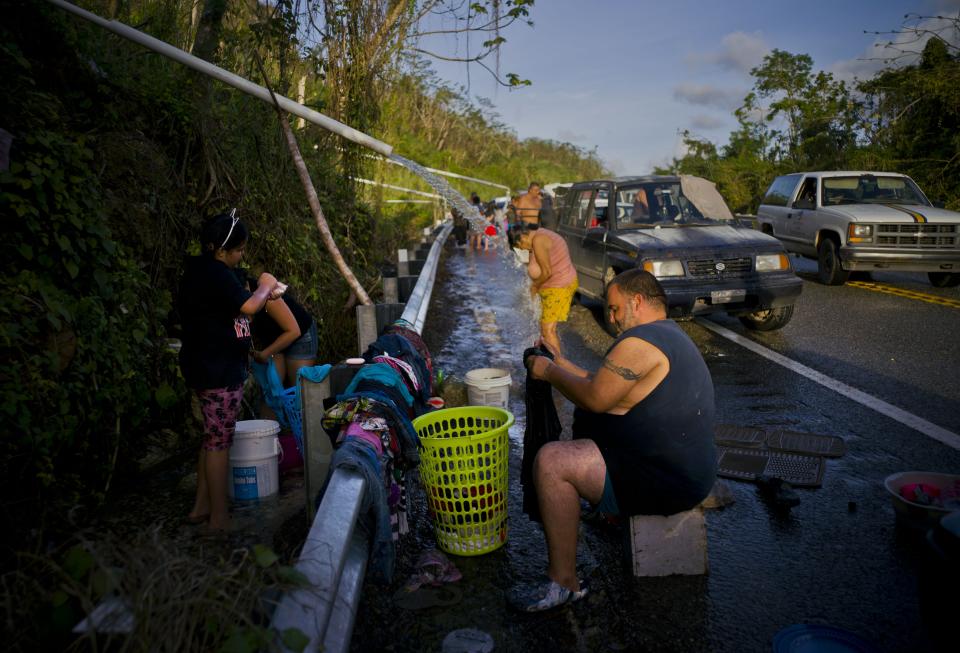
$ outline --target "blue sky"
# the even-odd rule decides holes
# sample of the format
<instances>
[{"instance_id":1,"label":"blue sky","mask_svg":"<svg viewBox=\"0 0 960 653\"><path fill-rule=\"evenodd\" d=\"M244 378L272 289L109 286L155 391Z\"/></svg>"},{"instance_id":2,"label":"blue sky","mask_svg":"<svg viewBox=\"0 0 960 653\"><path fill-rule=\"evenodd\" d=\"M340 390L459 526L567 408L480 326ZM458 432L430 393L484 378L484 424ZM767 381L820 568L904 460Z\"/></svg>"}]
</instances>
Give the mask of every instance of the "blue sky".
<instances>
[{"instance_id":1,"label":"blue sky","mask_svg":"<svg viewBox=\"0 0 960 653\"><path fill-rule=\"evenodd\" d=\"M958 15L960 0L806 0L802 2L775 0L674 0L654 2L643 0L538 0L532 12L533 28L518 24L503 33L507 40L501 52L500 69L530 79L534 85L513 91L495 85L484 70L474 65L469 72L470 94L491 99L503 122L515 130L520 138L536 137L565 141L596 151L605 164L616 174L643 174L681 154L682 139L678 132L684 129L722 145L736 125L733 112L753 84L749 72L773 48L812 56L815 70L827 70L844 79L866 78L881 65L864 59L884 56L873 44L891 39L863 32L899 29L905 14ZM455 84L467 85L466 65L437 62L433 66L441 77ZM446 52L465 51L465 41L446 43Z\"/></svg>"}]
</instances>

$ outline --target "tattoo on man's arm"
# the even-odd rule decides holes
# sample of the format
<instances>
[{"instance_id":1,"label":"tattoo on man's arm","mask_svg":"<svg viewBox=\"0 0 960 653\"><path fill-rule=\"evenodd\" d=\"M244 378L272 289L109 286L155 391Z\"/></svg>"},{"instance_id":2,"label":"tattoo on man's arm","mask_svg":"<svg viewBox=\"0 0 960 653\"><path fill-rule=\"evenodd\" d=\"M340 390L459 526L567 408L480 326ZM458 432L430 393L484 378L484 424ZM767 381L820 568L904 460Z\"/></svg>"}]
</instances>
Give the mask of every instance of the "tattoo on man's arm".
<instances>
[{"instance_id":1,"label":"tattoo on man's arm","mask_svg":"<svg viewBox=\"0 0 960 653\"><path fill-rule=\"evenodd\" d=\"M629 381L635 381L641 379L642 375L628 368L617 365L607 358L604 358L603 362L603 366Z\"/></svg>"}]
</instances>

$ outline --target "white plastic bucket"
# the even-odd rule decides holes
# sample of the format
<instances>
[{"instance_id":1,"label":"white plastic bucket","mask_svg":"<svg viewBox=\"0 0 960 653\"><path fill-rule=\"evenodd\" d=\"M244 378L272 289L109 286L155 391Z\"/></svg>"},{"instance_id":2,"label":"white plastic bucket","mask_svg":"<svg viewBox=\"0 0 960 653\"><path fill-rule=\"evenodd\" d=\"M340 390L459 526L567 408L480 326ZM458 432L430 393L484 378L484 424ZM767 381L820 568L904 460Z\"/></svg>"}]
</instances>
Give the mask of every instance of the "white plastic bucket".
<instances>
[{"instance_id":1,"label":"white plastic bucket","mask_svg":"<svg viewBox=\"0 0 960 653\"><path fill-rule=\"evenodd\" d=\"M465 378L467 389L469 405L497 407L505 410L508 408L509 390L511 383L511 377L508 370L497 368L479 368L468 372Z\"/></svg>"},{"instance_id":2,"label":"white plastic bucket","mask_svg":"<svg viewBox=\"0 0 960 653\"><path fill-rule=\"evenodd\" d=\"M229 451L228 492L230 497L237 500L253 500L273 495L278 492L279 486L278 458L281 454L278 422L271 420L246 420L237 422L232 446Z\"/></svg>"}]
</instances>

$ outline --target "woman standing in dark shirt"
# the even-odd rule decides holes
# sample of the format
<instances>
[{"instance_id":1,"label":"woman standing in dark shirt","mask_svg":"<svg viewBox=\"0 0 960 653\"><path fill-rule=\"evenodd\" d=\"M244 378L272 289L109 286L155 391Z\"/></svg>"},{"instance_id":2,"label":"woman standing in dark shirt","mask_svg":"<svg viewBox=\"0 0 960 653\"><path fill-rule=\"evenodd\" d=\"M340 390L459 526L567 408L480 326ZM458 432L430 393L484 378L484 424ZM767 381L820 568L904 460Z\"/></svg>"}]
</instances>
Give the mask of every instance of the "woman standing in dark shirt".
<instances>
[{"instance_id":1,"label":"woman standing in dark shirt","mask_svg":"<svg viewBox=\"0 0 960 653\"><path fill-rule=\"evenodd\" d=\"M242 386L247 374L247 360L250 347L250 317L262 309L271 296L278 297L283 288L272 274L260 274L257 292L251 293L240 283L233 270L242 259L249 232L234 212L221 214L205 222L200 233L201 255L189 259L181 282L179 304L183 330L180 364L186 383L195 393L200 403L204 424L204 437L198 460L198 476L195 503L187 519L194 524L209 520L210 530L226 530L229 525L227 498L228 453L242 401Z\"/></svg>"}]
</instances>

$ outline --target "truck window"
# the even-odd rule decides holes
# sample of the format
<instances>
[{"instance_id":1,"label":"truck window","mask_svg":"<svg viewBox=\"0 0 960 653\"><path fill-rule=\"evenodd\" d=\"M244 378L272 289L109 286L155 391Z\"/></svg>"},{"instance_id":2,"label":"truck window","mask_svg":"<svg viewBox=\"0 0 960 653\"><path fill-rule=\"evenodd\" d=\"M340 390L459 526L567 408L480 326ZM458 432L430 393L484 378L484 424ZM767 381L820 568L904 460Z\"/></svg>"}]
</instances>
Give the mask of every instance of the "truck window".
<instances>
[{"instance_id":1,"label":"truck window","mask_svg":"<svg viewBox=\"0 0 960 653\"><path fill-rule=\"evenodd\" d=\"M817 192L817 177L807 177L804 181L797 195L797 198L793 205L797 209L812 209L816 208Z\"/></svg>"},{"instance_id":2,"label":"truck window","mask_svg":"<svg viewBox=\"0 0 960 653\"><path fill-rule=\"evenodd\" d=\"M777 206L787 206L802 175L798 174L792 174L779 177L774 180L763 199L762 204Z\"/></svg>"},{"instance_id":3,"label":"truck window","mask_svg":"<svg viewBox=\"0 0 960 653\"><path fill-rule=\"evenodd\" d=\"M563 224L569 226L584 229L594 218L593 212L594 198L597 192L597 189L582 189L580 190L571 190L567 195L565 199L566 203L566 208L563 215Z\"/></svg>"}]
</instances>

